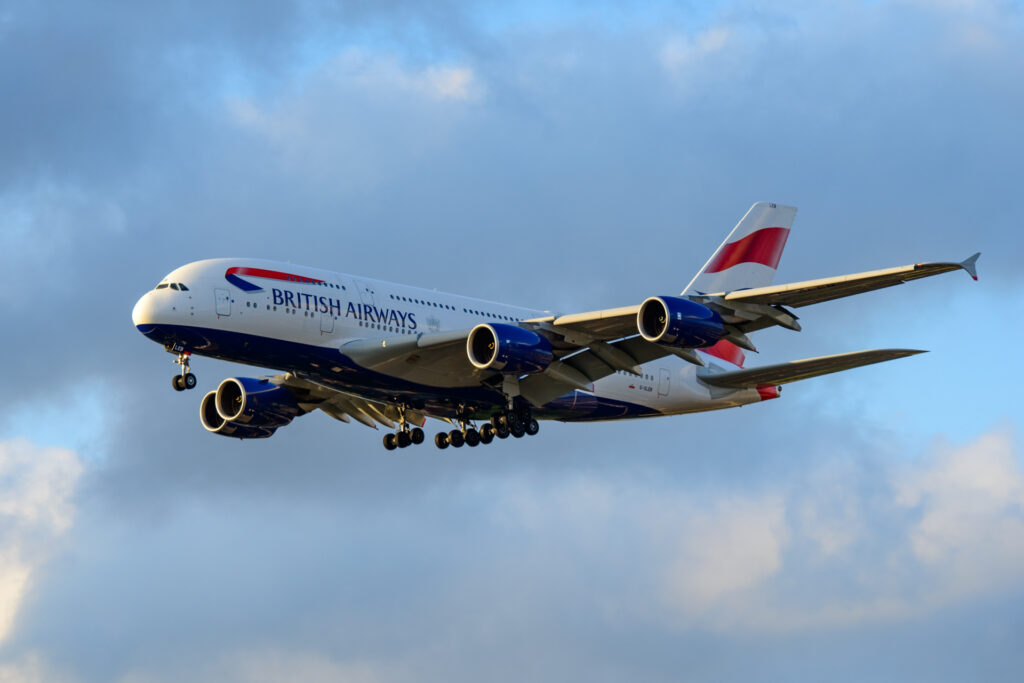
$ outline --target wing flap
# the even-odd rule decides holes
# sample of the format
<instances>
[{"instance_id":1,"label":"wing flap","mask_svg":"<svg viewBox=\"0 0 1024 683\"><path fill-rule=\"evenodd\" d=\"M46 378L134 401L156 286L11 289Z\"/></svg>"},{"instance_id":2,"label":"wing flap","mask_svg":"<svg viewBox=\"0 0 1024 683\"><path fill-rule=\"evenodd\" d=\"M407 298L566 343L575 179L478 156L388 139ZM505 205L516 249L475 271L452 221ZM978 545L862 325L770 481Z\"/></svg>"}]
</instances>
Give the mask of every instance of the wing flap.
<instances>
[{"instance_id":1,"label":"wing flap","mask_svg":"<svg viewBox=\"0 0 1024 683\"><path fill-rule=\"evenodd\" d=\"M919 354L926 351L905 349L875 349L800 360L748 369L709 374L698 374L699 379L706 384L716 387L734 389L741 389L784 384L864 366Z\"/></svg>"}]
</instances>

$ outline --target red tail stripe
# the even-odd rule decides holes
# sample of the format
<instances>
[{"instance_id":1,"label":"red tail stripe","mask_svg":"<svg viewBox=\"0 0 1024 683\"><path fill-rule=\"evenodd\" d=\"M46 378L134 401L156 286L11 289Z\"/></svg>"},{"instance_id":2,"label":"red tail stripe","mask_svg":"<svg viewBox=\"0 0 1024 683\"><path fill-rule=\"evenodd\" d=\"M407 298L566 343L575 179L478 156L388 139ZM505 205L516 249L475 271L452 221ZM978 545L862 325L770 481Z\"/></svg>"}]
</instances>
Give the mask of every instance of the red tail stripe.
<instances>
[{"instance_id":1,"label":"red tail stripe","mask_svg":"<svg viewBox=\"0 0 1024 683\"><path fill-rule=\"evenodd\" d=\"M720 272L740 263L758 263L776 269L788 237L789 229L778 227L770 227L758 230L735 242L726 244L703 272L710 273Z\"/></svg>"},{"instance_id":2,"label":"red tail stripe","mask_svg":"<svg viewBox=\"0 0 1024 683\"><path fill-rule=\"evenodd\" d=\"M700 350L708 354L719 358L725 361L742 368L745 361L745 355L742 349L730 342L723 339L712 346Z\"/></svg>"}]
</instances>

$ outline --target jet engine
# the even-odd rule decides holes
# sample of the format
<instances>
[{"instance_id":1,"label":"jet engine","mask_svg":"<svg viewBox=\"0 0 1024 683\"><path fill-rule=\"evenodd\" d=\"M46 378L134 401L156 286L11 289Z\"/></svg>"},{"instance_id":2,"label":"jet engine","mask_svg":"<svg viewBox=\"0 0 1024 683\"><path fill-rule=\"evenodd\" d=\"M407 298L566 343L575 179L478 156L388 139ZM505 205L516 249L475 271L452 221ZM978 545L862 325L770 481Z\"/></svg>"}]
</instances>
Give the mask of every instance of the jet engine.
<instances>
[{"instance_id":1,"label":"jet engine","mask_svg":"<svg viewBox=\"0 0 1024 683\"><path fill-rule=\"evenodd\" d=\"M227 421L256 427L275 428L288 424L296 417L304 412L298 405L294 395L287 388L271 383L269 379L243 378L230 378L223 380L216 391L216 410L223 419Z\"/></svg>"},{"instance_id":2,"label":"jet engine","mask_svg":"<svg viewBox=\"0 0 1024 683\"><path fill-rule=\"evenodd\" d=\"M272 428L265 428L241 424L225 420L218 412L216 406L216 391L211 391L204 396L200 408L200 419L204 428L213 433L243 439L266 438L273 435L276 430Z\"/></svg>"},{"instance_id":3,"label":"jet engine","mask_svg":"<svg viewBox=\"0 0 1024 683\"><path fill-rule=\"evenodd\" d=\"M712 346L725 335L723 322L718 313L703 305L680 297L663 296L649 298L641 304L637 317L638 329L642 337L647 341L680 348L699 348Z\"/></svg>"},{"instance_id":4,"label":"jet engine","mask_svg":"<svg viewBox=\"0 0 1024 683\"><path fill-rule=\"evenodd\" d=\"M542 372L551 364L553 357L551 345L547 339L530 330L511 325L497 323L491 324L486 323L478 325L472 329L467 339L467 352L469 360L476 368L494 370L509 374L521 374Z\"/></svg>"}]
</instances>

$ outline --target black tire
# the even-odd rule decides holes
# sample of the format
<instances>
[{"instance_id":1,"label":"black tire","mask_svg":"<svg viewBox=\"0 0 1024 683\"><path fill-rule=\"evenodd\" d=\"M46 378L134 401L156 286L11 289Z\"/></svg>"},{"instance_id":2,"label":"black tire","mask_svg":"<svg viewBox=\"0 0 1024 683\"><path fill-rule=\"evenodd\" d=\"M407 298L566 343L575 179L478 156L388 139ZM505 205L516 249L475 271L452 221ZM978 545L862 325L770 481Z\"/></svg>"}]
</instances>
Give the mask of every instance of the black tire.
<instances>
[{"instance_id":1,"label":"black tire","mask_svg":"<svg viewBox=\"0 0 1024 683\"><path fill-rule=\"evenodd\" d=\"M510 428L510 432L513 437L517 438L521 438L526 434L524 427L516 421Z\"/></svg>"},{"instance_id":2,"label":"black tire","mask_svg":"<svg viewBox=\"0 0 1024 683\"><path fill-rule=\"evenodd\" d=\"M388 433L383 438L383 444L386 450L391 451L396 449L397 447L396 439L394 434Z\"/></svg>"},{"instance_id":3,"label":"black tire","mask_svg":"<svg viewBox=\"0 0 1024 683\"><path fill-rule=\"evenodd\" d=\"M495 428L490 424L484 424L480 430L480 440L482 444L486 445L491 443L495 437Z\"/></svg>"},{"instance_id":4,"label":"black tire","mask_svg":"<svg viewBox=\"0 0 1024 683\"><path fill-rule=\"evenodd\" d=\"M172 385L175 391L179 391L179 392L184 390L184 386L182 382L182 378L179 374L172 377Z\"/></svg>"},{"instance_id":5,"label":"black tire","mask_svg":"<svg viewBox=\"0 0 1024 683\"><path fill-rule=\"evenodd\" d=\"M490 418L489 423L497 430L501 424L504 416L500 415L495 415Z\"/></svg>"},{"instance_id":6,"label":"black tire","mask_svg":"<svg viewBox=\"0 0 1024 683\"><path fill-rule=\"evenodd\" d=\"M185 389L190 390L195 388L197 384L197 378L193 373L189 372L184 375L182 381Z\"/></svg>"},{"instance_id":7,"label":"black tire","mask_svg":"<svg viewBox=\"0 0 1024 683\"><path fill-rule=\"evenodd\" d=\"M537 420L531 417L525 424L525 431L527 435L532 436L536 435L539 431L539 424Z\"/></svg>"},{"instance_id":8,"label":"black tire","mask_svg":"<svg viewBox=\"0 0 1024 683\"><path fill-rule=\"evenodd\" d=\"M507 423L511 432L512 431L513 435L515 432L515 428L523 429L523 423L517 414L512 413L507 416Z\"/></svg>"},{"instance_id":9,"label":"black tire","mask_svg":"<svg viewBox=\"0 0 1024 683\"><path fill-rule=\"evenodd\" d=\"M496 436L500 439L504 439L508 438L510 434L510 430L507 424L501 423L496 430Z\"/></svg>"},{"instance_id":10,"label":"black tire","mask_svg":"<svg viewBox=\"0 0 1024 683\"><path fill-rule=\"evenodd\" d=\"M410 435L412 443L418 445L423 443L425 439L425 435L423 429L416 427L411 430Z\"/></svg>"},{"instance_id":11,"label":"black tire","mask_svg":"<svg viewBox=\"0 0 1024 683\"><path fill-rule=\"evenodd\" d=\"M408 446L412 443L411 437L408 432L401 431L396 434L395 439L396 443L399 448L404 448Z\"/></svg>"},{"instance_id":12,"label":"black tire","mask_svg":"<svg viewBox=\"0 0 1024 683\"><path fill-rule=\"evenodd\" d=\"M466 445L470 447L477 447L481 442L481 438L480 433L475 429L471 428L466 430L464 437Z\"/></svg>"},{"instance_id":13,"label":"black tire","mask_svg":"<svg viewBox=\"0 0 1024 683\"><path fill-rule=\"evenodd\" d=\"M448 435L448 440L451 446L456 448L460 448L465 442L464 436L462 432L458 430L452 430Z\"/></svg>"},{"instance_id":14,"label":"black tire","mask_svg":"<svg viewBox=\"0 0 1024 683\"><path fill-rule=\"evenodd\" d=\"M435 435L434 441L437 448L442 450L447 448L449 444L448 435L444 432L440 432Z\"/></svg>"}]
</instances>

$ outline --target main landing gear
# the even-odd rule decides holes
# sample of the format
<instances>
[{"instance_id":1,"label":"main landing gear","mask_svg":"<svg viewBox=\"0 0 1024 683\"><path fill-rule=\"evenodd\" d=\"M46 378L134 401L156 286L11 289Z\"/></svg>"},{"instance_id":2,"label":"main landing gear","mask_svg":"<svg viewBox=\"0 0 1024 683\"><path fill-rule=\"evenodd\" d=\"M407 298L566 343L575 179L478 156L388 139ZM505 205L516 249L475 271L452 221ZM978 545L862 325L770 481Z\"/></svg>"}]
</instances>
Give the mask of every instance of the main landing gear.
<instances>
[{"instance_id":1,"label":"main landing gear","mask_svg":"<svg viewBox=\"0 0 1024 683\"><path fill-rule=\"evenodd\" d=\"M394 450L397 448L404 448L410 445L421 444L425 439L425 433L421 428L417 427L409 429L407 426L404 430L400 430L393 434L386 434L383 438L383 444L386 450Z\"/></svg>"},{"instance_id":2,"label":"main landing gear","mask_svg":"<svg viewBox=\"0 0 1024 683\"><path fill-rule=\"evenodd\" d=\"M539 424L530 411L529 407L524 407L516 410L506 411L493 417L478 430L473 427L468 420L460 420L460 429L438 433L434 439L436 447L443 450L449 446L456 448L466 445L472 447L482 444L490 444L495 438L506 439L511 435L515 438L520 438L526 435L535 436L539 431Z\"/></svg>"},{"instance_id":3,"label":"main landing gear","mask_svg":"<svg viewBox=\"0 0 1024 683\"><path fill-rule=\"evenodd\" d=\"M399 407L399 428L397 432L393 434L386 434L383 438L383 444L385 449L389 451L423 443L425 439L425 433L420 427L410 427L406 420L404 407Z\"/></svg>"},{"instance_id":4,"label":"main landing gear","mask_svg":"<svg viewBox=\"0 0 1024 683\"><path fill-rule=\"evenodd\" d=\"M195 388L197 384L197 377L190 371L189 360L191 353L183 351L178 353L174 362L181 366L181 373L172 377L172 386L177 391L190 390Z\"/></svg>"}]
</instances>

